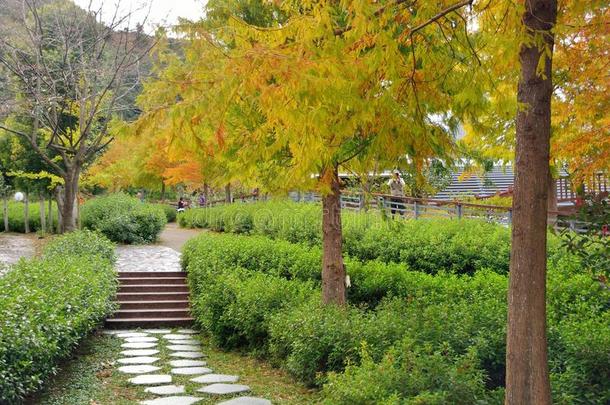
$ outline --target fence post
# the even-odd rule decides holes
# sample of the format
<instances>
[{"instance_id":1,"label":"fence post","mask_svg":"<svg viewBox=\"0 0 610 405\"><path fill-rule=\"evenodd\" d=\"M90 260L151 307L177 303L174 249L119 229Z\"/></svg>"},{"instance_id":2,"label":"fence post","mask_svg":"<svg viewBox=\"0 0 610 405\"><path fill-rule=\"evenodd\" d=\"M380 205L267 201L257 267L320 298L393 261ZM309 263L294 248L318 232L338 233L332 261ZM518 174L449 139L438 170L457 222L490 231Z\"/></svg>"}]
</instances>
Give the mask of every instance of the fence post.
<instances>
[{"instance_id":1,"label":"fence post","mask_svg":"<svg viewBox=\"0 0 610 405\"><path fill-rule=\"evenodd\" d=\"M417 219L418 219L419 216L418 205L417 201L414 201L413 205L414 207L414 218Z\"/></svg>"},{"instance_id":2,"label":"fence post","mask_svg":"<svg viewBox=\"0 0 610 405\"><path fill-rule=\"evenodd\" d=\"M463 211L463 207L459 202L456 207L457 209L457 213L458 219L462 219Z\"/></svg>"}]
</instances>

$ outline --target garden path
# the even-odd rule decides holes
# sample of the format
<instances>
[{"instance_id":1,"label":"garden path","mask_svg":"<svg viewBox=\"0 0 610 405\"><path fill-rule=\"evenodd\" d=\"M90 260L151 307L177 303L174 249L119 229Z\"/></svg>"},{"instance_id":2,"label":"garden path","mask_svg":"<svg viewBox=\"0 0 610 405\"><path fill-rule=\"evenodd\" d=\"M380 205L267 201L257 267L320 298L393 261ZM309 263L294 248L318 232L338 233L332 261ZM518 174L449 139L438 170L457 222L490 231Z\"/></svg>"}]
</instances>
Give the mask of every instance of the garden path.
<instances>
[{"instance_id":1,"label":"garden path","mask_svg":"<svg viewBox=\"0 0 610 405\"><path fill-rule=\"evenodd\" d=\"M115 331L109 330L104 332L123 340L121 358L117 360L118 370L126 375L129 382L140 387L153 398L140 402L145 405L185 405L199 403L218 403L226 405L271 405L270 401L262 398L239 396L250 391L250 387L238 383L239 376L214 373L205 360L197 332L190 329L146 329L142 330ZM196 235L197 231L179 229L175 224L169 224L161 235L159 244L144 246L117 246L117 267L120 272L158 272L181 271L179 251L187 240Z\"/></svg>"},{"instance_id":2,"label":"garden path","mask_svg":"<svg viewBox=\"0 0 610 405\"><path fill-rule=\"evenodd\" d=\"M22 257L27 258L31 257L35 254L36 248L36 237L31 235L27 235L8 233L2 233L0 236L0 276L6 273L10 268L9 266L17 262Z\"/></svg>"}]
</instances>

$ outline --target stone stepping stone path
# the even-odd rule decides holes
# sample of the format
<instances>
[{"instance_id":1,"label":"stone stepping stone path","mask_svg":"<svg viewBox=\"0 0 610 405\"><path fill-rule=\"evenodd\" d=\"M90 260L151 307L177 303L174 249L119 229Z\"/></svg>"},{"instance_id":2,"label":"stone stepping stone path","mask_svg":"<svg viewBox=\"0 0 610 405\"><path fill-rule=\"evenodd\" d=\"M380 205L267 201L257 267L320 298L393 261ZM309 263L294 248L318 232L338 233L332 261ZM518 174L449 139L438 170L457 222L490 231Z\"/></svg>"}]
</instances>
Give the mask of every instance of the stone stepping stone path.
<instances>
[{"instance_id":1,"label":"stone stepping stone path","mask_svg":"<svg viewBox=\"0 0 610 405\"><path fill-rule=\"evenodd\" d=\"M133 374L140 374L151 373L151 372L160 370L160 367L153 366L147 365L129 365L131 366L127 366L119 367L118 370L124 373Z\"/></svg>"},{"instance_id":2,"label":"stone stepping stone path","mask_svg":"<svg viewBox=\"0 0 610 405\"><path fill-rule=\"evenodd\" d=\"M202 398L186 396L173 396L171 397L160 398L152 400L142 401L141 404L148 405L187 405L194 404L202 400Z\"/></svg>"},{"instance_id":3,"label":"stone stepping stone path","mask_svg":"<svg viewBox=\"0 0 610 405\"><path fill-rule=\"evenodd\" d=\"M234 383L238 381L239 377L234 375L212 374L208 374L202 376L190 379L191 381L199 383L209 384L224 383Z\"/></svg>"},{"instance_id":4,"label":"stone stepping stone path","mask_svg":"<svg viewBox=\"0 0 610 405\"><path fill-rule=\"evenodd\" d=\"M165 385L163 386L151 387L145 388L145 392L151 393L159 395L169 395L180 394L185 393L185 387L183 386L169 385Z\"/></svg>"},{"instance_id":5,"label":"stone stepping stone path","mask_svg":"<svg viewBox=\"0 0 610 405\"><path fill-rule=\"evenodd\" d=\"M250 397L244 396L245 397L240 397L219 403L218 405L272 405L271 401L261 398Z\"/></svg>"},{"instance_id":6,"label":"stone stepping stone path","mask_svg":"<svg viewBox=\"0 0 610 405\"><path fill-rule=\"evenodd\" d=\"M151 364L159 360L159 358L155 357L128 357L120 359L117 361L122 364Z\"/></svg>"},{"instance_id":7,"label":"stone stepping stone path","mask_svg":"<svg viewBox=\"0 0 610 405\"><path fill-rule=\"evenodd\" d=\"M210 400L227 405L271 405L268 399L238 395L250 392L250 387L243 384L237 384L240 376L215 373L204 359L205 355L202 351L201 344L197 339L197 332L191 329L148 329L135 331L105 331L105 333L121 340L121 347L128 350L121 351L122 358L116 360L117 369L128 376L128 382L134 385L143 386L143 391L152 398L139 402L144 405L187 405Z\"/></svg>"},{"instance_id":8,"label":"stone stepping stone path","mask_svg":"<svg viewBox=\"0 0 610 405\"><path fill-rule=\"evenodd\" d=\"M245 385L237 384L217 383L202 388L197 391L199 392L220 395L241 393L250 391L249 387Z\"/></svg>"}]
</instances>

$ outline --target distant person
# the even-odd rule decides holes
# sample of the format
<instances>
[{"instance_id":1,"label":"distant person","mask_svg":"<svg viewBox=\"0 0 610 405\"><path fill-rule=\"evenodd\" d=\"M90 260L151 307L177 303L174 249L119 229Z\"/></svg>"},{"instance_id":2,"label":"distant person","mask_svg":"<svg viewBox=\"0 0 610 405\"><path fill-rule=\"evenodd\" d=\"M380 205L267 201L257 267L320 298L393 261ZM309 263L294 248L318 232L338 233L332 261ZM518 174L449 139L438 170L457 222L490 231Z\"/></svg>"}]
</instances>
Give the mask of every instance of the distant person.
<instances>
[{"instance_id":1,"label":"distant person","mask_svg":"<svg viewBox=\"0 0 610 405\"><path fill-rule=\"evenodd\" d=\"M401 213L400 209L403 205L404 189L405 183L401 176L400 172L398 170L394 170L391 178L388 182L388 186L390 187L391 201L391 212L393 217L397 211Z\"/></svg>"},{"instance_id":2,"label":"distant person","mask_svg":"<svg viewBox=\"0 0 610 405\"><path fill-rule=\"evenodd\" d=\"M187 204L183 197L180 197L178 202L178 206L177 211L180 212L184 212L187 206Z\"/></svg>"},{"instance_id":3,"label":"distant person","mask_svg":"<svg viewBox=\"0 0 610 405\"><path fill-rule=\"evenodd\" d=\"M254 188L252 192L252 196L254 201L257 201L259 197L259 188L257 187L258 188Z\"/></svg>"},{"instance_id":4,"label":"distant person","mask_svg":"<svg viewBox=\"0 0 610 405\"><path fill-rule=\"evenodd\" d=\"M198 199L199 208L200 207L204 207L206 204L206 199L204 194L202 193L200 193Z\"/></svg>"},{"instance_id":5,"label":"distant person","mask_svg":"<svg viewBox=\"0 0 610 405\"><path fill-rule=\"evenodd\" d=\"M139 202L144 202L144 192L142 191L138 191L137 196L136 194L137 198L141 201Z\"/></svg>"}]
</instances>

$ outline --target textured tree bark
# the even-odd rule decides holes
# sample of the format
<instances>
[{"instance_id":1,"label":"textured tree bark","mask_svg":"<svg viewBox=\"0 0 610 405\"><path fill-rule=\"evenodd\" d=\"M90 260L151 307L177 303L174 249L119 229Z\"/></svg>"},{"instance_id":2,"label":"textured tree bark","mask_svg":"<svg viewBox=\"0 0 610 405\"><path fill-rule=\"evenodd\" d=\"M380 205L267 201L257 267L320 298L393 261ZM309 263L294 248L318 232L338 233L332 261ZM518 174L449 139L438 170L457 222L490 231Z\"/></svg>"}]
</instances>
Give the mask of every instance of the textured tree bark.
<instances>
[{"instance_id":1,"label":"textured tree bark","mask_svg":"<svg viewBox=\"0 0 610 405\"><path fill-rule=\"evenodd\" d=\"M230 203L232 202L231 189L231 184L229 183L227 183L225 187L225 199L226 203Z\"/></svg>"},{"instance_id":2,"label":"textured tree bark","mask_svg":"<svg viewBox=\"0 0 610 405\"><path fill-rule=\"evenodd\" d=\"M518 88L518 102L526 107L518 112L516 124L516 150L511 257L509 281L505 404L520 405L528 404L545 405L551 403L549 375L547 360L546 321L546 251L548 195L549 187L550 122L552 89L551 70L551 58L546 54L543 75L539 75L537 71L539 60L545 51L532 44L522 44L520 51L521 75ZM532 35L541 35L547 50L553 50L553 35L551 30L556 21L557 7L556 0L527 0L522 22Z\"/></svg>"},{"instance_id":3,"label":"textured tree bark","mask_svg":"<svg viewBox=\"0 0 610 405\"><path fill-rule=\"evenodd\" d=\"M52 196L49 197L48 206L48 228L50 233L53 233L54 224L52 223L54 222L53 217L53 209L52 200L53 202Z\"/></svg>"},{"instance_id":4,"label":"textured tree bark","mask_svg":"<svg viewBox=\"0 0 610 405\"><path fill-rule=\"evenodd\" d=\"M341 218L340 185L338 174L338 168L335 166L326 169L328 172L324 173L322 177L330 178L331 182L330 187L330 193L322 197L323 218L322 219L323 243L322 293L322 299L324 304L346 305L345 270L342 255L342 231Z\"/></svg>"},{"instance_id":5,"label":"textured tree bark","mask_svg":"<svg viewBox=\"0 0 610 405\"><path fill-rule=\"evenodd\" d=\"M40 192L39 208L40 222L41 226L41 230L43 234L46 232L46 225L45 206L45 202L44 195Z\"/></svg>"},{"instance_id":6,"label":"textured tree bark","mask_svg":"<svg viewBox=\"0 0 610 405\"><path fill-rule=\"evenodd\" d=\"M63 193L60 193L60 198L58 198L58 205L60 206L61 216L61 232L70 232L77 229L77 196L79 184L79 179L80 169L76 168L72 168L64 179L64 186Z\"/></svg>"},{"instance_id":7,"label":"textured tree bark","mask_svg":"<svg viewBox=\"0 0 610 405\"><path fill-rule=\"evenodd\" d=\"M205 182L203 186L203 190L205 201L205 205L206 207L209 203L209 185L206 183Z\"/></svg>"}]
</instances>

